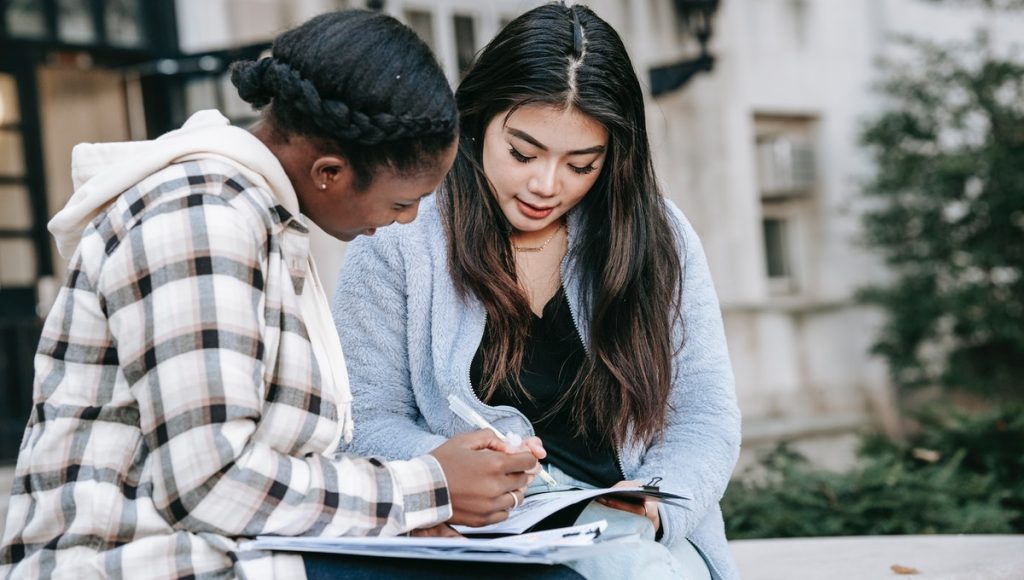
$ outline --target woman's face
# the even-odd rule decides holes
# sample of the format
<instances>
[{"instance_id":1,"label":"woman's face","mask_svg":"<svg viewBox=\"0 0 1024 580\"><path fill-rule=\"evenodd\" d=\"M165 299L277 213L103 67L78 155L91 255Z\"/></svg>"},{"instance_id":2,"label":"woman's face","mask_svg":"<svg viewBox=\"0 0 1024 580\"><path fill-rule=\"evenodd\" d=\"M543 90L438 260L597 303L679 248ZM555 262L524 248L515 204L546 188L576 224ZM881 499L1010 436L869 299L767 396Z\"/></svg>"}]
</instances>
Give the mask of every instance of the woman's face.
<instances>
[{"instance_id":1,"label":"woman's face","mask_svg":"<svg viewBox=\"0 0 1024 580\"><path fill-rule=\"evenodd\" d=\"M368 186L361 188L357 187L355 175L349 166L317 179L328 186L321 191L314 188L300 195L302 211L329 235L343 241L350 241L360 235L373 235L377 229L395 223L405 224L415 220L420 200L435 190L453 163L457 147L454 143L438 155L419 172L409 175L402 175L387 167L379 168Z\"/></svg>"},{"instance_id":2,"label":"woman's face","mask_svg":"<svg viewBox=\"0 0 1024 580\"><path fill-rule=\"evenodd\" d=\"M543 230L558 220L583 199L598 178L607 154L608 134L605 127L592 118L572 109L563 110L549 105L532 104L521 107L509 116L504 111L493 117L485 129L483 148L483 168L504 214L512 226L520 232L535 232Z\"/></svg>"}]
</instances>

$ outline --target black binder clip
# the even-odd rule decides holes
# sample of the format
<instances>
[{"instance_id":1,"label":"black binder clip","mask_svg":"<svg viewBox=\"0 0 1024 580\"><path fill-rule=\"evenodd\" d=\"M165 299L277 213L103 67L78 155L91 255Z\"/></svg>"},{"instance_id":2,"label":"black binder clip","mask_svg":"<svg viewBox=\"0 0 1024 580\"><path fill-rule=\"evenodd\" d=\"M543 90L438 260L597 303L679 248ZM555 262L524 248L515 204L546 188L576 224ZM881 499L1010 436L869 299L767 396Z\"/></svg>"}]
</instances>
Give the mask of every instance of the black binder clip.
<instances>
[{"instance_id":1,"label":"black binder clip","mask_svg":"<svg viewBox=\"0 0 1024 580\"><path fill-rule=\"evenodd\" d=\"M653 477L650 481L642 486L645 490L650 491L659 491L659 485L663 478L661 477Z\"/></svg>"}]
</instances>

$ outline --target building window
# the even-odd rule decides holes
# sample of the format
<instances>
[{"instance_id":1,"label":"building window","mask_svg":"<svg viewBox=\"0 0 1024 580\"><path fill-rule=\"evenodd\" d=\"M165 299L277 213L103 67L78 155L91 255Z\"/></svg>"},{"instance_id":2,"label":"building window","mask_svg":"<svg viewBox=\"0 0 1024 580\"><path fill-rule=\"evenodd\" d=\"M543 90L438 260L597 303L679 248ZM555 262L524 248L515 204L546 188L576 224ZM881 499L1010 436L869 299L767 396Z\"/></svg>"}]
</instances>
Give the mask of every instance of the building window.
<instances>
[{"instance_id":1,"label":"building window","mask_svg":"<svg viewBox=\"0 0 1024 580\"><path fill-rule=\"evenodd\" d=\"M105 9L105 24L108 41L115 45L130 47L138 46L142 44L141 8L139 0L106 0Z\"/></svg>"},{"instance_id":2,"label":"building window","mask_svg":"<svg viewBox=\"0 0 1024 580\"><path fill-rule=\"evenodd\" d=\"M763 209L764 214L761 222L764 248L764 264L769 294L775 296L788 296L798 294L801 289L801 276L805 274L798 258L802 256L800 243L801 237L801 221L800 208L792 204L785 204L780 206L770 206Z\"/></svg>"},{"instance_id":3,"label":"building window","mask_svg":"<svg viewBox=\"0 0 1024 580\"><path fill-rule=\"evenodd\" d=\"M58 38L64 42L85 44L95 42L97 38L96 30L94 24L89 0L58 0Z\"/></svg>"},{"instance_id":4,"label":"building window","mask_svg":"<svg viewBox=\"0 0 1024 580\"><path fill-rule=\"evenodd\" d=\"M0 73L0 131L10 126L14 126L19 123L20 115L18 107L18 98L14 78L8 74Z\"/></svg>"},{"instance_id":5,"label":"building window","mask_svg":"<svg viewBox=\"0 0 1024 580\"><path fill-rule=\"evenodd\" d=\"M524 11L545 3L545 0L491 0L474 3L467 0L389 0L380 3L386 12L400 19L408 26L430 47L451 83L457 85L473 65L477 52L502 28ZM352 5L363 5L360 0Z\"/></svg>"},{"instance_id":6,"label":"building window","mask_svg":"<svg viewBox=\"0 0 1024 580\"><path fill-rule=\"evenodd\" d=\"M24 238L10 238L8 239L0 239L0 288L9 286L18 287L32 287L37 281L35 248L33 240Z\"/></svg>"},{"instance_id":7,"label":"building window","mask_svg":"<svg viewBox=\"0 0 1024 580\"><path fill-rule=\"evenodd\" d=\"M13 39L41 39L64 44L89 46L94 45L116 48L146 48L151 41L145 34L146 19L154 17L145 13L159 11L157 5L163 2L152 2L145 4L140 0L0 0L0 8L3 12L8 36Z\"/></svg>"},{"instance_id":8,"label":"building window","mask_svg":"<svg viewBox=\"0 0 1024 580\"><path fill-rule=\"evenodd\" d=\"M815 183L815 166L814 151L810 142L799 135L783 134L760 135L756 140L759 189L762 197L799 196L809 194Z\"/></svg>"},{"instance_id":9,"label":"building window","mask_svg":"<svg viewBox=\"0 0 1024 580\"><path fill-rule=\"evenodd\" d=\"M214 73L207 75L190 77L184 84L186 107L189 114L206 109L217 109L229 119L235 126L245 126L255 122L260 119L260 113L254 110L252 106L239 97L237 91L231 82L229 73Z\"/></svg>"},{"instance_id":10,"label":"building window","mask_svg":"<svg viewBox=\"0 0 1024 580\"><path fill-rule=\"evenodd\" d=\"M14 79L11 75L0 73L0 291L5 287L24 287L34 285L36 277L36 255L32 237L32 215L28 187L25 181L25 167L20 117Z\"/></svg>"},{"instance_id":11,"label":"building window","mask_svg":"<svg viewBox=\"0 0 1024 580\"><path fill-rule=\"evenodd\" d=\"M47 28L42 3L37 0L7 0L5 16L7 31L10 36L16 38L38 38L47 36Z\"/></svg>"},{"instance_id":12,"label":"building window","mask_svg":"<svg viewBox=\"0 0 1024 580\"><path fill-rule=\"evenodd\" d=\"M457 66L459 79L462 79L473 63L477 48L476 41L475 23L472 16L462 15L454 15L453 21L455 36Z\"/></svg>"},{"instance_id":13,"label":"building window","mask_svg":"<svg viewBox=\"0 0 1024 580\"><path fill-rule=\"evenodd\" d=\"M788 250L788 227L787 220L778 218L765 218L763 222L764 239L766 258L766 269L769 279L778 279L789 278L791 274L790 261Z\"/></svg>"},{"instance_id":14,"label":"building window","mask_svg":"<svg viewBox=\"0 0 1024 580\"><path fill-rule=\"evenodd\" d=\"M770 293L776 295L796 294L800 288L798 280L808 272L800 260L804 244L801 232L807 231L806 220L813 219L814 194L818 180L816 165L815 136L817 128L816 120L811 117L757 115L755 119L754 153L756 158L757 182L761 208L765 269Z\"/></svg>"}]
</instances>

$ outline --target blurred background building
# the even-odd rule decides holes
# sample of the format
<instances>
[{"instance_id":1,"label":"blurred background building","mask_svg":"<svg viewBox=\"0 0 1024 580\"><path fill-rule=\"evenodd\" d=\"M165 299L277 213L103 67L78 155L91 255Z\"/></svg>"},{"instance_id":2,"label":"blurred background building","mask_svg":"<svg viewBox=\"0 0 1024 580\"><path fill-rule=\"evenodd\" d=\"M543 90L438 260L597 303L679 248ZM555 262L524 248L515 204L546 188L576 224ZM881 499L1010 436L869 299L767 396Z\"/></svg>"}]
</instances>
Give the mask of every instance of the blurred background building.
<instances>
[{"instance_id":1,"label":"blurred background building","mask_svg":"<svg viewBox=\"0 0 1024 580\"><path fill-rule=\"evenodd\" d=\"M941 39L970 37L983 14L967 9L939 9L924 0L594 0L588 4L619 30L648 94L648 122L664 191L685 211L702 237L720 297L736 375L747 450L784 439L801 440L805 452L825 463L843 464L850 456L851 433L868 423L890 424L894 413L885 368L868 354L881 317L853 300L856 289L887 276L882 266L858 242L861 184L872 169L857 141L862 120L885 105L872 89L880 75L878 63L895 46L888 40L899 33ZM321 12L346 7L369 7L390 13L416 30L436 52L454 86L477 52L508 21L541 1L524 0L0 0L0 463L14 459L31 401L32 357L41 324L63 275L64 264L44 226L71 194L70 153L77 142L144 139L177 127L195 110L216 107L242 125L254 119L253 111L236 97L225 71L232 60L258 57L276 33ZM314 250L329 287L344 255L343 245L321 234L314 239ZM990 24L998 36L1024 38L1024 22L1010 18Z\"/></svg>"}]
</instances>

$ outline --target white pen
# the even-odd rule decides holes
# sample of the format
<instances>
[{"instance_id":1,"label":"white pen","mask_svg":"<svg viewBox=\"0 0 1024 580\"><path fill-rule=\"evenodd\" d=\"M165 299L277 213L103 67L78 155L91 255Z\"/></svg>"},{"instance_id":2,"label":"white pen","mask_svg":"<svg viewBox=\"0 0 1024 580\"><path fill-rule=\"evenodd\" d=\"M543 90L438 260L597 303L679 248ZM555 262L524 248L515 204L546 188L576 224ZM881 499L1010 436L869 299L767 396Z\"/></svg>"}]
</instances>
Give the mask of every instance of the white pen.
<instances>
[{"instance_id":1,"label":"white pen","mask_svg":"<svg viewBox=\"0 0 1024 580\"><path fill-rule=\"evenodd\" d=\"M448 397L450 409L457 415L467 422L481 429L490 429L501 441L507 441L508 437L499 431L478 413L470 407L456 395L453 394ZM556 486L559 484L542 468L538 475L548 486Z\"/></svg>"}]
</instances>

